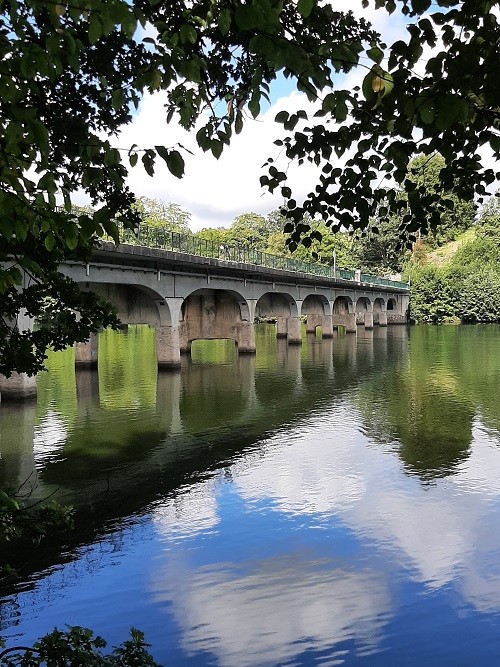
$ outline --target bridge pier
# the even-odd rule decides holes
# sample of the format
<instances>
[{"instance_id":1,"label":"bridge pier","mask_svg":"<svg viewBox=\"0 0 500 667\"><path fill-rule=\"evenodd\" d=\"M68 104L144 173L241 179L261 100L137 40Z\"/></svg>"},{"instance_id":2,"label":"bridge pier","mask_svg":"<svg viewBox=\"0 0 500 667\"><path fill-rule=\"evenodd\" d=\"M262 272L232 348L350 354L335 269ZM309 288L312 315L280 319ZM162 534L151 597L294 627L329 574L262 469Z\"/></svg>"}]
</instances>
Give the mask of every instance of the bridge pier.
<instances>
[{"instance_id":1,"label":"bridge pier","mask_svg":"<svg viewBox=\"0 0 500 667\"><path fill-rule=\"evenodd\" d=\"M237 350L238 354L256 354L255 338L255 334L253 322L241 321L243 322L238 323L237 330Z\"/></svg>"},{"instance_id":2,"label":"bridge pier","mask_svg":"<svg viewBox=\"0 0 500 667\"><path fill-rule=\"evenodd\" d=\"M301 322L299 317L288 317L287 320L287 339L289 345L302 345L301 326Z\"/></svg>"},{"instance_id":3,"label":"bridge pier","mask_svg":"<svg viewBox=\"0 0 500 667\"><path fill-rule=\"evenodd\" d=\"M378 323L380 327L387 327L388 323L387 316L387 312L385 311L380 311L378 319Z\"/></svg>"},{"instance_id":4,"label":"bridge pier","mask_svg":"<svg viewBox=\"0 0 500 667\"><path fill-rule=\"evenodd\" d=\"M337 314L333 316L333 323L335 327L340 325L345 327L346 333L356 333L357 330L356 325L356 312L348 313Z\"/></svg>"},{"instance_id":5,"label":"bridge pier","mask_svg":"<svg viewBox=\"0 0 500 667\"><path fill-rule=\"evenodd\" d=\"M373 318L373 312L365 312L364 317L364 325L365 329L373 329L374 325Z\"/></svg>"},{"instance_id":6,"label":"bridge pier","mask_svg":"<svg viewBox=\"0 0 500 667\"><path fill-rule=\"evenodd\" d=\"M24 400L36 397L36 375L30 376L24 373L13 372L9 378L0 374L0 400L6 401L9 400ZM33 327L33 319L24 312L18 313L17 319L6 323L13 329L15 329L21 333L25 331L31 331Z\"/></svg>"},{"instance_id":7,"label":"bridge pier","mask_svg":"<svg viewBox=\"0 0 500 667\"><path fill-rule=\"evenodd\" d=\"M30 376L25 373L21 373L13 372L9 378L5 377L4 375L0 375L0 401L17 400L28 400L36 397L36 376Z\"/></svg>"},{"instance_id":8,"label":"bridge pier","mask_svg":"<svg viewBox=\"0 0 500 667\"><path fill-rule=\"evenodd\" d=\"M180 368L181 364L180 355L181 350L180 346L179 331L178 327L170 326L164 326L158 325L156 328L156 348L158 368L166 370Z\"/></svg>"},{"instance_id":9,"label":"bridge pier","mask_svg":"<svg viewBox=\"0 0 500 667\"><path fill-rule=\"evenodd\" d=\"M322 326L323 320L323 316L319 314L308 314L306 321L306 333L315 333L318 326Z\"/></svg>"},{"instance_id":10,"label":"bridge pier","mask_svg":"<svg viewBox=\"0 0 500 667\"><path fill-rule=\"evenodd\" d=\"M75 364L76 368L95 368L98 364L98 334L91 334L90 339L84 342L79 342L75 344Z\"/></svg>"},{"instance_id":11,"label":"bridge pier","mask_svg":"<svg viewBox=\"0 0 500 667\"><path fill-rule=\"evenodd\" d=\"M276 334L277 338L287 338L288 333L287 332L287 318L280 315L276 317Z\"/></svg>"},{"instance_id":12,"label":"bridge pier","mask_svg":"<svg viewBox=\"0 0 500 667\"><path fill-rule=\"evenodd\" d=\"M322 337L326 339L327 338L333 338L333 320L331 315L329 316L323 316L321 324L322 332Z\"/></svg>"}]
</instances>

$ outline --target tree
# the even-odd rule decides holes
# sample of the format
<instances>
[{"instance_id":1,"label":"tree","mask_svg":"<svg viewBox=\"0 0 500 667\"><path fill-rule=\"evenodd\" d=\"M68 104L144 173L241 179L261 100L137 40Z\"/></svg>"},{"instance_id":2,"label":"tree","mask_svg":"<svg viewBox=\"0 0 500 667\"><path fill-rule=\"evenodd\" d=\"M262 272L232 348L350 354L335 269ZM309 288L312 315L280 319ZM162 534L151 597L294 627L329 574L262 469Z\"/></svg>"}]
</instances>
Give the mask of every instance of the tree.
<instances>
[{"instance_id":1,"label":"tree","mask_svg":"<svg viewBox=\"0 0 500 667\"><path fill-rule=\"evenodd\" d=\"M441 216L439 226L432 228L423 221L420 231L425 235L427 244L433 247L440 246L447 242L456 238L474 223L475 206L473 200L464 200L459 198L449 190L443 190L440 181L440 173L446 166L444 158L437 153L430 156L422 154L418 155L411 159L408 165L407 179L417 185L425 194L435 195L448 200L450 208L444 211Z\"/></svg>"},{"instance_id":2,"label":"tree","mask_svg":"<svg viewBox=\"0 0 500 667\"><path fill-rule=\"evenodd\" d=\"M190 213L182 209L180 205L172 202L166 203L158 199L143 197L139 197L134 208L139 212L142 221L149 225L163 228L174 231L188 232L189 234L190 229L189 225L191 217Z\"/></svg>"},{"instance_id":3,"label":"tree","mask_svg":"<svg viewBox=\"0 0 500 667\"><path fill-rule=\"evenodd\" d=\"M134 667L138 665L145 667L161 667L153 658L147 650L148 645L144 640L143 633L133 628L130 631L130 638L121 645L114 648L111 654L103 654L101 650L107 646L106 642L101 636L95 636L91 630L77 626L73 626L64 631L56 629L39 640L31 647L18 646L2 649L4 645L0 638L0 667L35 667L49 665L56 667L68 665L78 665L92 667Z\"/></svg>"},{"instance_id":4,"label":"tree","mask_svg":"<svg viewBox=\"0 0 500 667\"><path fill-rule=\"evenodd\" d=\"M469 201L496 178L492 169L484 169L477 149L488 145L496 159L499 155L500 63L496 54L500 28L492 11L500 0L436 0L440 9L425 17L431 0L375 0L375 5L392 13L398 8L409 19L408 38L387 47L366 21L335 10L324 0L204 0L194 3L159 0L84 0L53 2L4 0L0 15L0 212L0 338L0 371L8 375L13 370L35 372L41 367L46 346L62 347L105 326L117 324L110 307L65 281L56 269L63 259L87 260L99 238L106 234L118 239L117 220L134 228L141 220L126 182L127 170L140 160L148 173L153 174L156 159L164 160L174 178L184 174L183 146L176 145L113 147L111 138L129 121L144 91L164 90L168 94L167 119L177 118L183 127L196 132L197 145L217 158L249 117L257 118L277 76L293 79L298 90L306 94L313 111L280 112L275 119L293 134L283 141L285 155L291 160L310 160L322 169L318 183L300 207L296 205L284 174L271 161L261 183L272 191L279 187L286 200L291 250L311 229L304 219L320 217L330 229L367 227L371 218L401 211L406 207L391 187L377 186L382 171L409 194L403 224L413 235L425 218L433 229L451 204L405 177L409 161L414 153L440 153L446 162L438 177L442 187ZM335 88L335 77L359 66L366 71L362 92ZM21 310L48 323L42 333L16 331L15 318ZM87 192L95 212L74 213L72 197L77 190ZM439 36L444 47L429 58L422 73L415 70L428 59L423 49L436 43ZM336 162L345 156L345 166Z\"/></svg>"},{"instance_id":5,"label":"tree","mask_svg":"<svg viewBox=\"0 0 500 667\"><path fill-rule=\"evenodd\" d=\"M388 48L383 43L373 43L365 53L374 63L364 80L362 90L329 92L319 100L313 115L325 118L324 123L311 123L311 114L304 111L292 114L281 112L276 119L292 132L302 118L308 124L280 142L290 160L310 161L322 168L318 183L300 207L292 199L288 204L291 222L285 230L291 234L292 249L308 230L302 221L307 212L311 217L320 216L333 228L366 228L372 219L402 213L402 229L409 234L408 243L415 241L418 230L436 229L454 205L453 198L441 196L442 191L453 193L461 200L472 201L475 196L481 197L500 174L487 166L477 151L487 148L496 161L500 155L500 91L495 82L500 74L500 66L495 45L500 35L500 28L494 11L499 1L448 0L375 0L375 5L392 13L398 9L408 18L407 39L401 39ZM434 192L406 176L410 160L417 152L428 156L441 154L445 163L439 173L439 186ZM260 180L272 190L280 186L284 196L290 196L285 174L271 164L268 175ZM393 187L381 185L380 172L407 192L404 200ZM332 158L345 158L345 166L332 164Z\"/></svg>"},{"instance_id":6,"label":"tree","mask_svg":"<svg viewBox=\"0 0 500 667\"><path fill-rule=\"evenodd\" d=\"M333 255L335 250L336 267L340 269L348 269L352 270L358 268L359 241L347 232L330 233L326 225L321 221L314 221L306 220L306 223L311 225L312 231L310 244L305 238L305 243L298 246L293 253L293 257L309 262L319 262L331 266L333 262ZM289 237L282 232L274 232L268 236L266 253L282 255L291 255L288 242Z\"/></svg>"},{"instance_id":7,"label":"tree","mask_svg":"<svg viewBox=\"0 0 500 667\"><path fill-rule=\"evenodd\" d=\"M356 260L359 268L365 271L380 274L391 274L401 271L404 252L401 247L400 230L399 231L400 221L395 215L387 219L372 223L367 229L356 233Z\"/></svg>"},{"instance_id":8,"label":"tree","mask_svg":"<svg viewBox=\"0 0 500 667\"><path fill-rule=\"evenodd\" d=\"M239 215L233 221L228 231L228 242L232 244L239 244L250 249L260 249L265 248L269 231L265 217L255 213L252 212Z\"/></svg>"}]
</instances>

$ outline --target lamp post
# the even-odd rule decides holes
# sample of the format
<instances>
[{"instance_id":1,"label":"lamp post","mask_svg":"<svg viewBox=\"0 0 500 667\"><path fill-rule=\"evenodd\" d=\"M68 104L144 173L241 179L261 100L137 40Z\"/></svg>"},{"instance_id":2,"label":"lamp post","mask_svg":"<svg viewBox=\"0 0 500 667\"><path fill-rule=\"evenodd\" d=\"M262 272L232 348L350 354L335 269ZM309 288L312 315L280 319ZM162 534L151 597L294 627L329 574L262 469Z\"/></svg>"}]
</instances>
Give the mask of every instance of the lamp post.
<instances>
[{"instance_id":1,"label":"lamp post","mask_svg":"<svg viewBox=\"0 0 500 667\"><path fill-rule=\"evenodd\" d=\"M335 279L336 277L336 251L335 248L332 252L333 260L333 273Z\"/></svg>"}]
</instances>

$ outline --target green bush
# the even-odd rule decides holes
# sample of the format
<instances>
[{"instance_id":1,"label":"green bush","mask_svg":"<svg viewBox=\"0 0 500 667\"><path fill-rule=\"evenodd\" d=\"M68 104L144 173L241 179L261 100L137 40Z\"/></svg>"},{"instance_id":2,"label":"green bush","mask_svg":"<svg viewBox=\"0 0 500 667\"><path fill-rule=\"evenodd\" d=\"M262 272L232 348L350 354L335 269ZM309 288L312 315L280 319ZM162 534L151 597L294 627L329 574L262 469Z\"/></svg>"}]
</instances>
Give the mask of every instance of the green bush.
<instances>
[{"instance_id":1,"label":"green bush","mask_svg":"<svg viewBox=\"0 0 500 667\"><path fill-rule=\"evenodd\" d=\"M91 630L73 625L66 632L55 629L37 642L31 647L15 647L7 648L0 652L0 667L152 667L161 667L152 657L147 650L148 645L144 641L144 636L142 632L132 628L130 632L131 638L119 646L114 648L110 654L104 655L101 650L106 647L106 642L101 636L95 636ZM4 646L0 638L0 649Z\"/></svg>"}]
</instances>

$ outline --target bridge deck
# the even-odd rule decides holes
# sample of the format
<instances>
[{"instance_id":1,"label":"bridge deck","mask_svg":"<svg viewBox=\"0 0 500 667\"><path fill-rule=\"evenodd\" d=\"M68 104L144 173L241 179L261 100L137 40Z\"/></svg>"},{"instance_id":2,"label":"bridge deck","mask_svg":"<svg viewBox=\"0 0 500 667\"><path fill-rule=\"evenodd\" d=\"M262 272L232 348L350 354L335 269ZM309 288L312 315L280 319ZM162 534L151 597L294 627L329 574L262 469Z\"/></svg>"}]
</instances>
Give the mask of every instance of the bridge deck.
<instances>
[{"instance_id":1,"label":"bridge deck","mask_svg":"<svg viewBox=\"0 0 500 667\"><path fill-rule=\"evenodd\" d=\"M257 280L262 279L291 284L312 284L325 287L358 287L369 290L383 290L389 292L406 293L410 290L406 283L373 277L361 273L361 281L345 278L337 272L337 276L319 275L305 271L276 268L245 262L240 262L176 251L137 245L121 244L117 246L111 242L102 242L99 249L94 253L93 262L128 268L132 267L186 272L193 273L235 277ZM326 269L330 268L322 265Z\"/></svg>"}]
</instances>

